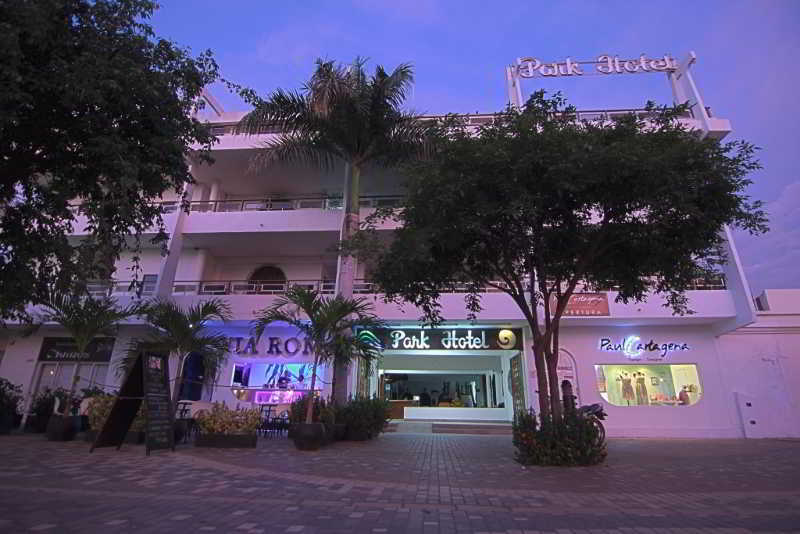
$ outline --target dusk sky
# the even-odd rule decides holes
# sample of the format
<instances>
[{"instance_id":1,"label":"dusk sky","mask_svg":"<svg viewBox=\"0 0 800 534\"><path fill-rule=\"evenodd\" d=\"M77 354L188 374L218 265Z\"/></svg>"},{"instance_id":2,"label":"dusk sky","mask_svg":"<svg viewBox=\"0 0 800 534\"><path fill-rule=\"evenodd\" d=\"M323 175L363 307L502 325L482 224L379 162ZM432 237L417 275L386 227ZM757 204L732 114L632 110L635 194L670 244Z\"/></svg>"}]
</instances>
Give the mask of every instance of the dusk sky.
<instances>
[{"instance_id":1,"label":"dusk sky","mask_svg":"<svg viewBox=\"0 0 800 534\"><path fill-rule=\"evenodd\" d=\"M543 60L560 61L567 57L586 61L606 53L627 57L672 55L680 60L692 49L698 56L692 71L698 88L715 116L731 120L734 132L727 139L745 139L761 147L759 157L765 169L753 175L750 195L765 202L770 215L771 233L755 238L737 232L737 245L755 296L764 288L800 288L800 117L798 61L800 54L800 1L662 1L511 2L408 0L389 2L354 0L294 2L165 0L153 20L156 33L197 51L213 49L224 77L267 94L278 87L297 90L312 72L316 57L349 61L359 54L390 69L403 61L414 64L417 84L409 106L420 113L489 112L503 108L508 101L503 68L521 56L534 56ZM642 107L648 99L670 104L671 90L663 73L570 79L524 80L526 95L539 86L549 91L561 90L578 109L613 109ZM218 87L214 92L228 110L245 109L238 99Z\"/></svg>"}]
</instances>

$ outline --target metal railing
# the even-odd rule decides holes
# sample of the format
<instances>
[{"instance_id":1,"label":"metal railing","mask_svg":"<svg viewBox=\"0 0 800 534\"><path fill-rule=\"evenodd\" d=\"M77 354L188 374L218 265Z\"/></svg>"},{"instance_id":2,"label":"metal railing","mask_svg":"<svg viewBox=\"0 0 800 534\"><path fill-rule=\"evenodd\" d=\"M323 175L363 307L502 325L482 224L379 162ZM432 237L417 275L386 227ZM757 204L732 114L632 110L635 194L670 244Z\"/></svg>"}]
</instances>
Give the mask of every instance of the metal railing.
<instances>
[{"instance_id":1,"label":"metal railing","mask_svg":"<svg viewBox=\"0 0 800 534\"><path fill-rule=\"evenodd\" d=\"M238 280L216 280L212 281L176 281L173 286L173 295L282 295L292 286L299 286L316 290L324 294L333 294L335 290L335 282L328 280L274 280L270 281ZM717 277L695 280L689 289L696 290L726 290L725 278L721 275ZM382 292L371 282L364 279L355 279L353 294L379 294ZM469 293L469 284L465 283L455 282L447 287L439 290L443 293ZM493 293L502 292L503 282L494 282L481 287L481 293ZM606 291L619 289L613 286L596 291ZM585 292L593 292L589 288L585 288Z\"/></svg>"},{"instance_id":2,"label":"metal railing","mask_svg":"<svg viewBox=\"0 0 800 534\"><path fill-rule=\"evenodd\" d=\"M87 290L89 294L95 297L116 296L151 296L155 294L157 281L153 280L143 281L122 281L110 280L108 281L94 281L87 283Z\"/></svg>"},{"instance_id":3,"label":"metal railing","mask_svg":"<svg viewBox=\"0 0 800 534\"><path fill-rule=\"evenodd\" d=\"M629 109L612 109L578 110L575 112L577 120L607 120L632 113L644 118L655 115L655 113L642 108L631 108ZM491 123L494 118L494 113L477 113L475 114L455 114L453 115L463 118L468 126L478 126ZM211 130L214 135L233 135L237 123L217 124L211 124ZM279 128L272 126L265 126L259 134L277 134L282 132ZM419 118L424 121L433 121L443 119L445 115L424 115ZM680 118L695 118L693 113L689 108ZM711 109L706 107L708 115L711 116Z\"/></svg>"},{"instance_id":4,"label":"metal railing","mask_svg":"<svg viewBox=\"0 0 800 534\"><path fill-rule=\"evenodd\" d=\"M194 201L190 203L190 212L235 212L258 211L280 211L309 209L338 210L343 208L343 199L339 197L315 196L293 197L281 196L279 197L267 197L230 200L202 201ZM402 200L402 196L366 196L360 198L360 207L365 209L383 207L398 207Z\"/></svg>"}]
</instances>

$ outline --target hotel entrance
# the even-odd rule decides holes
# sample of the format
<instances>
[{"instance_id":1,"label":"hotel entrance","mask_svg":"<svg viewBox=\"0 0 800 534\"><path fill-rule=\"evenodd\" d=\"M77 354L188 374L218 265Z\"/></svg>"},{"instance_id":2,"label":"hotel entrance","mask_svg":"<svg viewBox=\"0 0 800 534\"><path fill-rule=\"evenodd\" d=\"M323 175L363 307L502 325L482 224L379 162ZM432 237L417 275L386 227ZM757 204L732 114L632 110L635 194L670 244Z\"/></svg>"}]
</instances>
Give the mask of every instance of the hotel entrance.
<instances>
[{"instance_id":1,"label":"hotel entrance","mask_svg":"<svg viewBox=\"0 0 800 534\"><path fill-rule=\"evenodd\" d=\"M514 410L526 407L524 378L521 329L484 328L417 329L393 328L374 333L381 343L383 349L371 393L389 401L392 419L455 421L484 421L507 422L512 421Z\"/></svg>"}]
</instances>

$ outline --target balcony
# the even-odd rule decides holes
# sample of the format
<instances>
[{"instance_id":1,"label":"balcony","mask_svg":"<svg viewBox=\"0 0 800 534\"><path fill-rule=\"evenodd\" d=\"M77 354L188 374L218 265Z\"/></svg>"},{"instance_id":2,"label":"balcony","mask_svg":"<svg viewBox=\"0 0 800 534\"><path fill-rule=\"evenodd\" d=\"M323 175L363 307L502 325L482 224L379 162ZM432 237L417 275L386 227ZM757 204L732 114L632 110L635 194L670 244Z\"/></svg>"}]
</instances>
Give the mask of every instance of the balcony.
<instances>
[{"instance_id":1,"label":"balcony","mask_svg":"<svg viewBox=\"0 0 800 534\"><path fill-rule=\"evenodd\" d=\"M296 232L305 232L309 237L307 253L334 245L342 224L342 199L320 196L295 197L277 196L246 199L192 202L190 206L190 214L184 222L183 233L189 237L192 246L203 248L219 248L219 238L236 240L237 238L249 240L258 232L263 247L278 250L302 246L306 243L297 243ZM396 207L400 205L402 196L366 196L361 198L361 216L366 217L378 207ZM391 221L384 221L378 229L391 229L397 225Z\"/></svg>"},{"instance_id":2,"label":"balcony","mask_svg":"<svg viewBox=\"0 0 800 534\"><path fill-rule=\"evenodd\" d=\"M711 323L735 316L735 311L731 295L726 289L724 279L720 277L712 279L698 279L687 293L693 314L684 316L673 316L662 297L652 295L646 302L625 304L616 301L617 291L612 288L606 291L609 304L609 314L602 316L564 316L561 323L566 326L618 324L622 321L626 324L694 324ZM207 281L175 281L173 288L173 298L185 306L207 298L224 298L231 306L236 319L250 319L255 311L267 307L290 287L301 286L317 290L326 295L333 295L335 288L334 282L329 280L290 280L258 281L236 280L211 280ZM382 296L370 281L359 279L354 281L354 295L366 298L372 302L376 314L386 320L395 321L416 321L421 315L421 311L406 303L385 302ZM493 321L524 321L523 315L507 294L493 286L485 286L481 292L481 303L483 310L479 315L479 319ZM450 320L463 320L466 316L464 297L468 291L467 285L457 283L441 293L440 301L443 318Z\"/></svg>"},{"instance_id":3,"label":"balcony","mask_svg":"<svg viewBox=\"0 0 800 534\"><path fill-rule=\"evenodd\" d=\"M340 197L314 196L293 197L285 196L272 197L254 198L237 200L195 201L190 203L190 212L194 213L247 212L270 211L286 211L310 209L325 210L342 210L344 200ZM360 199L360 209L391 208L398 207L403 197L397 196L365 196Z\"/></svg>"}]
</instances>

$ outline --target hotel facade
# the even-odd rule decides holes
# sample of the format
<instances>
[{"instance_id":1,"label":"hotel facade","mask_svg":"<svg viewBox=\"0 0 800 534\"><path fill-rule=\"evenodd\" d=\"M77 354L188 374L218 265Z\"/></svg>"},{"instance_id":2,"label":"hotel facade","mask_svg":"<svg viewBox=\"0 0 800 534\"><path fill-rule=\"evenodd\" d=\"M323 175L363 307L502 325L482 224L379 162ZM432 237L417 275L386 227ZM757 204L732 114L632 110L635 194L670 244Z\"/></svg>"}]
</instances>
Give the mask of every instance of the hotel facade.
<instances>
[{"instance_id":1,"label":"hotel facade","mask_svg":"<svg viewBox=\"0 0 800 534\"><path fill-rule=\"evenodd\" d=\"M336 246L342 221L343 168L329 172L281 167L252 172L249 162L260 146L278 133L269 131L257 136L233 135L233 127L245 113L225 111L209 93L204 117L220 140L213 149L214 165L193 166L194 183L183 192L190 201L188 212L180 209L180 192L163 199L164 219L169 233L168 254L153 246L139 253L142 276L134 292L129 279L132 255L124 255L117 263L116 280L91 287L96 294L109 294L123 304L139 298L167 298L185 307L210 298L224 299L234 312L232 321L209 326L229 337L229 359L217 377L205 377L198 357L187 360L186 374L193 382L181 393L187 400L224 402L232 406L283 405L304 392L310 379L311 349L301 335L288 326L271 326L259 340L253 337L250 324L256 312L272 304L291 285L303 285L333 296L336 276ZM610 436L649 437L800 437L800 290L768 290L753 298L729 230L723 230L729 260L718 277L698 281L687 294L693 315L674 316L657 294L640 303L617 303L615 290L575 295L562 321L559 376L572 383L580 404L602 403L609 416L605 424ZM422 330L417 321L421 313L412 306L386 303L370 284L367 267L359 264L354 281L355 295L372 301L375 313L390 325L376 334L384 348L378 365L367 373L352 368L349 391L389 398L395 418L510 422L515 409L538 406L531 334L519 309L506 294L487 288L482 297L483 310L476 321L467 321L463 293L442 294L442 313L448 323L436 330ZM145 327L136 319L121 325L115 337L99 341L84 355L74 351L66 332L50 324L27 336L13 327L5 329L1 340L0 376L22 386L28 400L45 387L68 387L77 372L80 389L94 385L112 391L120 386L117 366L130 340L142 335ZM683 62L667 58L626 60L604 55L593 61L548 63L525 57L506 70L510 103L522 103L522 79L559 76L660 74L669 81L675 102L689 102L691 109L681 121L704 136L722 139L731 133L730 121L716 116L703 100L691 76L692 53ZM392 171L372 169L362 184L361 218L379 207L398 205L402 194L402 177ZM579 119L600 120L640 110L579 110ZM321 394L329 395L332 369L322 368ZM467 120L476 125L490 119L490 115L470 115ZM387 221L379 231L392 232L392 223Z\"/></svg>"}]
</instances>

